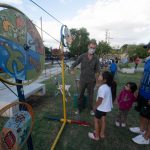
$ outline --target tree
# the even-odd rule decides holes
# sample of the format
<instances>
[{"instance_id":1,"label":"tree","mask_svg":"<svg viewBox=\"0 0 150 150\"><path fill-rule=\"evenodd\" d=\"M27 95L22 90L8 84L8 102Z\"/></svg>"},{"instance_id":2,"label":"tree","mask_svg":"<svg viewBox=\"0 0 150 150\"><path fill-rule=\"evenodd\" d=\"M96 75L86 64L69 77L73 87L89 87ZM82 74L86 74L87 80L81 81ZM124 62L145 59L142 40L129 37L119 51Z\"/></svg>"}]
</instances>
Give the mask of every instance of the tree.
<instances>
[{"instance_id":1,"label":"tree","mask_svg":"<svg viewBox=\"0 0 150 150\"><path fill-rule=\"evenodd\" d=\"M121 52L127 52L127 50L128 44L124 44L121 48Z\"/></svg>"},{"instance_id":2,"label":"tree","mask_svg":"<svg viewBox=\"0 0 150 150\"><path fill-rule=\"evenodd\" d=\"M98 56L102 56L108 54L111 50L112 49L110 45L106 42L102 41L100 41L97 46L96 51L96 52Z\"/></svg>"},{"instance_id":3,"label":"tree","mask_svg":"<svg viewBox=\"0 0 150 150\"><path fill-rule=\"evenodd\" d=\"M48 47L44 47L45 49L45 59L48 60L51 58L51 52L49 48Z\"/></svg>"},{"instance_id":4,"label":"tree","mask_svg":"<svg viewBox=\"0 0 150 150\"><path fill-rule=\"evenodd\" d=\"M86 28L82 28L78 30L76 29L70 29L71 34L73 35L74 39L70 48L69 48L71 55L75 56L76 55L78 56L85 52L87 52L87 47L89 40L89 33L88 33Z\"/></svg>"},{"instance_id":5,"label":"tree","mask_svg":"<svg viewBox=\"0 0 150 150\"><path fill-rule=\"evenodd\" d=\"M140 58L144 58L148 56L147 51L143 48L143 44L139 44L141 45L135 45L129 48L131 49L128 49L128 54L130 58L132 58L136 56L139 56Z\"/></svg>"}]
</instances>

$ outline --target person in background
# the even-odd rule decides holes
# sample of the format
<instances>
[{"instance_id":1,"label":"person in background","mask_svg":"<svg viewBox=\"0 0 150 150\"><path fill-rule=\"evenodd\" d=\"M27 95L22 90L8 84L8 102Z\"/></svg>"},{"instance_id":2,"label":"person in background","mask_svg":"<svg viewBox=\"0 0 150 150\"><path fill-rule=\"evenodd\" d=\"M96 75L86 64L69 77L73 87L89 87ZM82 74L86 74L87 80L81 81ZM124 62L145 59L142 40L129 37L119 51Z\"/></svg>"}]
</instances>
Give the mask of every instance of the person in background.
<instances>
[{"instance_id":1,"label":"person in background","mask_svg":"<svg viewBox=\"0 0 150 150\"><path fill-rule=\"evenodd\" d=\"M95 113L94 122L95 129L94 132L89 132L88 134L89 138L90 138L97 141L101 138L105 138L106 119L106 116L107 112L110 112L113 106L112 97L111 87L112 88L112 82L113 78L111 73L107 71L106 71L99 75L98 81L99 79L101 82L101 84L98 90L96 102L94 109Z\"/></svg>"},{"instance_id":2,"label":"person in background","mask_svg":"<svg viewBox=\"0 0 150 150\"><path fill-rule=\"evenodd\" d=\"M138 96L137 101L137 105L136 110L139 111L140 115L140 127L133 127L129 128L130 131L136 133L141 135L139 135L131 139L136 143L139 144L150 144L150 43L149 43L143 47L146 49L148 49L147 50L149 57L147 57L145 62L144 69L143 77L140 84Z\"/></svg>"},{"instance_id":3,"label":"person in background","mask_svg":"<svg viewBox=\"0 0 150 150\"><path fill-rule=\"evenodd\" d=\"M140 59L137 55L134 57L135 69L137 69L139 62L140 64Z\"/></svg>"},{"instance_id":4,"label":"person in background","mask_svg":"<svg viewBox=\"0 0 150 150\"><path fill-rule=\"evenodd\" d=\"M127 117L128 114L130 109L132 108L132 104L136 101L136 96L135 92L137 89L137 85L133 82L128 82L119 94L118 99L117 97L117 102L119 109L119 115L118 113L116 121L115 123L117 127L121 126L122 127L126 127Z\"/></svg>"},{"instance_id":5,"label":"person in background","mask_svg":"<svg viewBox=\"0 0 150 150\"><path fill-rule=\"evenodd\" d=\"M112 74L114 79L115 74L117 71L117 66L114 60L112 60L112 62L110 66L110 71Z\"/></svg>"},{"instance_id":6,"label":"person in background","mask_svg":"<svg viewBox=\"0 0 150 150\"><path fill-rule=\"evenodd\" d=\"M85 91L87 88L89 104L90 114L93 115L94 115L93 106L94 88L96 83L96 79L99 73L100 73L100 69L99 60L97 56L95 54L96 47L97 45L95 40L91 40L88 45L88 52L85 53L80 55L77 60L73 63L70 69L71 69L71 73L73 74L73 70L77 65L81 64L80 84L80 92L78 100L78 109L75 113L75 114L79 114L83 109L83 100Z\"/></svg>"},{"instance_id":7,"label":"person in background","mask_svg":"<svg viewBox=\"0 0 150 150\"><path fill-rule=\"evenodd\" d=\"M119 58L115 57L115 63L118 64L118 59Z\"/></svg>"},{"instance_id":8,"label":"person in background","mask_svg":"<svg viewBox=\"0 0 150 150\"><path fill-rule=\"evenodd\" d=\"M111 87L112 93L112 100L114 104L115 99L116 101L117 89L117 83L113 78L112 85L112 89Z\"/></svg>"}]
</instances>

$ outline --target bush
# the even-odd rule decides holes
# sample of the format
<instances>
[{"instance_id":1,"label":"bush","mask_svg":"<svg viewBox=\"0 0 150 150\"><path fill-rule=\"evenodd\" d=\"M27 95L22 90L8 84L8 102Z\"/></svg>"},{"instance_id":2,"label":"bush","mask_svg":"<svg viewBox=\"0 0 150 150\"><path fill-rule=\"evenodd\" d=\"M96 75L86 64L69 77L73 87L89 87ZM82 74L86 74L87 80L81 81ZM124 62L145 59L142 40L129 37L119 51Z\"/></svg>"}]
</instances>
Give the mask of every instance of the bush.
<instances>
[{"instance_id":1,"label":"bush","mask_svg":"<svg viewBox=\"0 0 150 150\"><path fill-rule=\"evenodd\" d=\"M126 63L122 64L124 63L120 64L119 63L119 67L120 69L125 68L130 68L130 67L128 63Z\"/></svg>"}]
</instances>

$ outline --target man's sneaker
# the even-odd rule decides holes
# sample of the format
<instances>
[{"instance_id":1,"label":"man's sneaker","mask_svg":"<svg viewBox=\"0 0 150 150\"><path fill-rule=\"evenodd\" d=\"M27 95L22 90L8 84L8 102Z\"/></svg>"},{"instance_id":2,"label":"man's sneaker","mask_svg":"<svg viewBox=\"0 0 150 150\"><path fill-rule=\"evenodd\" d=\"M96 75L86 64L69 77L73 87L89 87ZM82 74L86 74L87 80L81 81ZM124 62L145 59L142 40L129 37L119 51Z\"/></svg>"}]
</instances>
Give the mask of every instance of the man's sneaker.
<instances>
[{"instance_id":1,"label":"man's sneaker","mask_svg":"<svg viewBox=\"0 0 150 150\"><path fill-rule=\"evenodd\" d=\"M90 113L90 115L94 116L95 114L93 110L91 110Z\"/></svg>"},{"instance_id":2,"label":"man's sneaker","mask_svg":"<svg viewBox=\"0 0 150 150\"><path fill-rule=\"evenodd\" d=\"M121 127L126 127L126 123L121 123Z\"/></svg>"},{"instance_id":3,"label":"man's sneaker","mask_svg":"<svg viewBox=\"0 0 150 150\"><path fill-rule=\"evenodd\" d=\"M88 136L89 138L94 140L97 141L99 140L99 137L95 137L95 133L89 132L88 131Z\"/></svg>"},{"instance_id":4,"label":"man's sneaker","mask_svg":"<svg viewBox=\"0 0 150 150\"><path fill-rule=\"evenodd\" d=\"M120 126L120 122L116 121L115 124L118 128Z\"/></svg>"},{"instance_id":5,"label":"man's sneaker","mask_svg":"<svg viewBox=\"0 0 150 150\"><path fill-rule=\"evenodd\" d=\"M146 131L141 131L139 127L130 127L129 130L134 133L141 134L143 135L145 132Z\"/></svg>"},{"instance_id":6,"label":"man's sneaker","mask_svg":"<svg viewBox=\"0 0 150 150\"><path fill-rule=\"evenodd\" d=\"M132 141L138 144L142 144L146 145L150 144L150 139L146 140L143 136L144 135L139 135L131 139L134 140Z\"/></svg>"}]
</instances>

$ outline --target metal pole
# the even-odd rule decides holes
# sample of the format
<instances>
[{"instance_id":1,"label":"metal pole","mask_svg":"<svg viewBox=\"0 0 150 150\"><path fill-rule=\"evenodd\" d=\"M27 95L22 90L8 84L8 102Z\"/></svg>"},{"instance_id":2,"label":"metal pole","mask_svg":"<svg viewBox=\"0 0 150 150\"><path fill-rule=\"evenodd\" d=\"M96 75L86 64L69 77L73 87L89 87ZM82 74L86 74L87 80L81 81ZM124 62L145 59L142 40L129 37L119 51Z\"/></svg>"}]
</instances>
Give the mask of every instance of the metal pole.
<instances>
[{"instance_id":1,"label":"metal pole","mask_svg":"<svg viewBox=\"0 0 150 150\"><path fill-rule=\"evenodd\" d=\"M43 39L43 28L42 21L42 17L40 17L41 27L41 36L42 42L44 42ZM45 75L46 77L46 65L44 63Z\"/></svg>"},{"instance_id":2,"label":"metal pole","mask_svg":"<svg viewBox=\"0 0 150 150\"><path fill-rule=\"evenodd\" d=\"M66 103L65 99L66 101L65 92L65 86L64 71L64 56L62 56L61 64L62 68L61 66L62 74L62 94L63 108L63 112L64 118L63 119L63 123L60 130L59 131L57 135L53 144L52 145L51 150L55 150L54 149L60 137L67 122L67 121L66 117L67 119L66 112ZM63 47L61 42L60 47L63 53Z\"/></svg>"},{"instance_id":3,"label":"metal pole","mask_svg":"<svg viewBox=\"0 0 150 150\"><path fill-rule=\"evenodd\" d=\"M65 71L64 64L64 53L62 44L61 42L61 46L60 46L63 53L62 60L61 59L62 73L62 85L63 89L62 87L63 95L62 93L63 99L63 111L65 123L66 121L66 103L65 99L66 101L65 90L65 76L64 69Z\"/></svg>"},{"instance_id":4,"label":"metal pole","mask_svg":"<svg viewBox=\"0 0 150 150\"><path fill-rule=\"evenodd\" d=\"M23 85L22 86L21 83L22 84L22 80L20 80L16 79L16 83L19 83L20 85L19 85L15 86L17 87L18 97L20 102L25 102L25 98L24 94ZM33 146L31 134L30 134L28 138L27 143L28 150L33 150Z\"/></svg>"}]
</instances>

